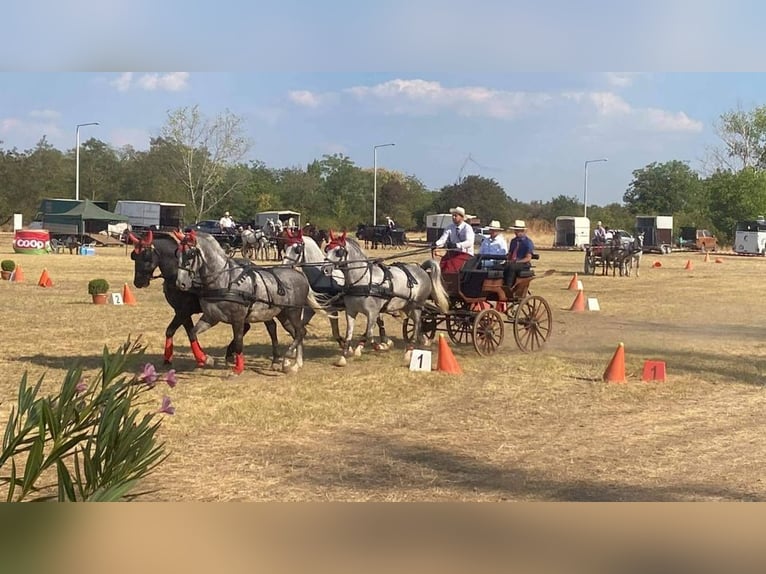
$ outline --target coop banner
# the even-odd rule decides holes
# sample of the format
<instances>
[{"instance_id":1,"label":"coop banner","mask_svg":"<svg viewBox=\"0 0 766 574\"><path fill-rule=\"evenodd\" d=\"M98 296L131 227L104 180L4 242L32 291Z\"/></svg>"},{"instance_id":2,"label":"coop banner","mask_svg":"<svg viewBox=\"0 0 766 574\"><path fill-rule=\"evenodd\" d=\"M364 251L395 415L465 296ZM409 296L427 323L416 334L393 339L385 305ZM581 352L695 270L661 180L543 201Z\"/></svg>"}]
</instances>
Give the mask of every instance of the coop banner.
<instances>
[{"instance_id":1,"label":"coop banner","mask_svg":"<svg viewBox=\"0 0 766 574\"><path fill-rule=\"evenodd\" d=\"M14 235L13 248L15 253L32 254L45 254L51 251L49 231L45 230L17 230Z\"/></svg>"}]
</instances>

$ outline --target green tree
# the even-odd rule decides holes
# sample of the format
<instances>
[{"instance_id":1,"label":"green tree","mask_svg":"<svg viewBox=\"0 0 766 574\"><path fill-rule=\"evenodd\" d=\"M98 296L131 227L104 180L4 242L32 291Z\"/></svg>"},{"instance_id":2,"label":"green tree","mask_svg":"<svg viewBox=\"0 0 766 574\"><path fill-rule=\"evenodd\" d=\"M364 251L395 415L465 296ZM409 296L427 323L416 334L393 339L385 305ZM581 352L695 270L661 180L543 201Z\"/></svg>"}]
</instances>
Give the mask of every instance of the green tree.
<instances>
[{"instance_id":1,"label":"green tree","mask_svg":"<svg viewBox=\"0 0 766 574\"><path fill-rule=\"evenodd\" d=\"M706 183L710 199L710 216L717 234L728 242L733 239L735 226L738 221L747 220L754 220L757 216L766 214L766 174L753 168L747 168L735 173L724 171L719 171L709 177Z\"/></svg>"},{"instance_id":2,"label":"green tree","mask_svg":"<svg viewBox=\"0 0 766 574\"><path fill-rule=\"evenodd\" d=\"M198 219L202 219L204 215L221 203L228 200L231 195L247 183L246 171L239 172L242 177L227 177L227 170L241 161L249 150L251 145L244 133L243 119L227 110L214 118L206 118L196 105L190 108L183 107L169 112L166 123L161 130L163 138L172 144L172 148L176 153L170 166L186 190L189 204Z\"/></svg>"},{"instance_id":3,"label":"green tree","mask_svg":"<svg viewBox=\"0 0 766 574\"><path fill-rule=\"evenodd\" d=\"M500 185L493 179L485 178L481 176L471 175L463 179L460 183L443 187L435 199L433 206L435 212L446 212L451 208L459 205L465 208L466 212L480 218L484 224L496 218L502 222L510 222L513 215L513 210L511 200Z\"/></svg>"},{"instance_id":4,"label":"green tree","mask_svg":"<svg viewBox=\"0 0 766 574\"><path fill-rule=\"evenodd\" d=\"M702 189L701 181L698 174L689 167L685 162L675 160L664 163L652 163L633 172L633 179L623 197L624 202L630 212L634 214L657 215L669 215L694 209L697 205L697 199Z\"/></svg>"},{"instance_id":5,"label":"green tree","mask_svg":"<svg viewBox=\"0 0 766 574\"><path fill-rule=\"evenodd\" d=\"M758 106L751 110L744 110L738 105L737 109L728 111L722 114L714 126L715 131L721 141L721 145L710 150L709 162L713 170L720 171L738 171L748 168L756 168L763 169L766 165L766 106Z\"/></svg>"}]
</instances>

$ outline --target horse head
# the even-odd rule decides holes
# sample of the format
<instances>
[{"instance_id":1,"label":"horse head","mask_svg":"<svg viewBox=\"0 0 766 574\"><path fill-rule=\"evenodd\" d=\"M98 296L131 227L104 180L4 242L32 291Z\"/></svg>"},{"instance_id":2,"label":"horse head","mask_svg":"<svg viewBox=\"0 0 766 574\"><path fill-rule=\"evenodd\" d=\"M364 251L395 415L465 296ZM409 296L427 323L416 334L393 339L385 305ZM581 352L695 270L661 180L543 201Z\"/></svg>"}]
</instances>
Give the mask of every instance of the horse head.
<instances>
[{"instance_id":1,"label":"horse head","mask_svg":"<svg viewBox=\"0 0 766 574\"><path fill-rule=\"evenodd\" d=\"M131 232L128 235L129 242L133 244L134 248L130 256L134 263L134 279L133 283L136 288L143 288L149 286L152 275L158 264L155 254L153 244L154 239L152 230L149 230L144 238L139 238Z\"/></svg>"}]
</instances>

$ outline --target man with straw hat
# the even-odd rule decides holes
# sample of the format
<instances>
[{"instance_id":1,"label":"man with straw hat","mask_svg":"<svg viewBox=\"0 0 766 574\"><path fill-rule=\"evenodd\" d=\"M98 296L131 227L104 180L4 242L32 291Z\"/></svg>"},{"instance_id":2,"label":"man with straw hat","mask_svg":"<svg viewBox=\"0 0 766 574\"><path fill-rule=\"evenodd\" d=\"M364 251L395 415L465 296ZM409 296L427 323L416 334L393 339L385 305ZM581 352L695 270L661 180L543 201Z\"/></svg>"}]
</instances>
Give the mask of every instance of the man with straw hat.
<instances>
[{"instance_id":1,"label":"man with straw hat","mask_svg":"<svg viewBox=\"0 0 766 574\"><path fill-rule=\"evenodd\" d=\"M474 255L474 241L475 235L473 229L469 224L465 222L466 214L464 207L459 206L449 210L452 215L452 222L445 230L439 239L434 242L433 247L447 247L447 253L441 258L440 267L443 272L453 273L458 272L464 263Z\"/></svg>"},{"instance_id":2,"label":"man with straw hat","mask_svg":"<svg viewBox=\"0 0 766 574\"><path fill-rule=\"evenodd\" d=\"M506 266L506 273L505 282L511 286L514 282L517 271L531 268L531 262L534 251L534 245L532 241L526 234L526 224L524 220L515 220L514 225L509 228L515 233L515 237L511 241L509 247L508 259L509 263Z\"/></svg>"},{"instance_id":3,"label":"man with straw hat","mask_svg":"<svg viewBox=\"0 0 766 574\"><path fill-rule=\"evenodd\" d=\"M483 256L485 255L492 256L506 256L508 250L506 240L500 232L503 231L503 228L498 220L492 220L487 227L489 233L489 237L485 237L482 242L480 247L479 254ZM482 260L483 267L492 267L496 265L497 260L491 259Z\"/></svg>"}]
</instances>

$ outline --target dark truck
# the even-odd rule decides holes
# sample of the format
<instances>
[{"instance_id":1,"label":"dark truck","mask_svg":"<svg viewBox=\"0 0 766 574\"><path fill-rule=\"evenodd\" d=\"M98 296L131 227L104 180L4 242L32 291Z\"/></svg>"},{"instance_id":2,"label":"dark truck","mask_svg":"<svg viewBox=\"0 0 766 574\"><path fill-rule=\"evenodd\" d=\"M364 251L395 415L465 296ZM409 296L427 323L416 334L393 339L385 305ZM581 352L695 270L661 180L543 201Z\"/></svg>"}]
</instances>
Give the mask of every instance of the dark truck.
<instances>
[{"instance_id":1,"label":"dark truck","mask_svg":"<svg viewBox=\"0 0 766 574\"><path fill-rule=\"evenodd\" d=\"M682 249L698 250L703 251L717 251L717 239L708 229L697 229L696 227L686 226L680 228L680 236L677 242L677 246Z\"/></svg>"}]
</instances>

